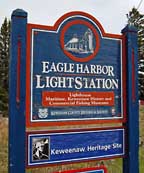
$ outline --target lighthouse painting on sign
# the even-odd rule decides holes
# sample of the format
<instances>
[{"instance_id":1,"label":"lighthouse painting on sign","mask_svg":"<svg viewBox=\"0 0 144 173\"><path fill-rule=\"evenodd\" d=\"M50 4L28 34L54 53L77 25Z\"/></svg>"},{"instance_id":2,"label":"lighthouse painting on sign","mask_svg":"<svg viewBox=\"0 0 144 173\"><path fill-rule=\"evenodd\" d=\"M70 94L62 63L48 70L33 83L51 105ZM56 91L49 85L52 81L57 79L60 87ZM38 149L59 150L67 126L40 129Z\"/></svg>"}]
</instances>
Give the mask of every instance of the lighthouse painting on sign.
<instances>
[{"instance_id":1,"label":"lighthouse painting on sign","mask_svg":"<svg viewBox=\"0 0 144 173\"><path fill-rule=\"evenodd\" d=\"M65 34L65 38L64 50L65 50L71 54L76 57L84 58L93 54L96 46L96 42L93 31L87 26L82 24L77 24L70 26L67 30Z\"/></svg>"},{"instance_id":2,"label":"lighthouse painting on sign","mask_svg":"<svg viewBox=\"0 0 144 173\"><path fill-rule=\"evenodd\" d=\"M93 34L91 30L92 29L88 29L83 35L78 37L77 33L76 35L75 33L72 38L65 44L65 50L75 53L83 54L84 53L93 53L94 50L93 45Z\"/></svg>"}]
</instances>

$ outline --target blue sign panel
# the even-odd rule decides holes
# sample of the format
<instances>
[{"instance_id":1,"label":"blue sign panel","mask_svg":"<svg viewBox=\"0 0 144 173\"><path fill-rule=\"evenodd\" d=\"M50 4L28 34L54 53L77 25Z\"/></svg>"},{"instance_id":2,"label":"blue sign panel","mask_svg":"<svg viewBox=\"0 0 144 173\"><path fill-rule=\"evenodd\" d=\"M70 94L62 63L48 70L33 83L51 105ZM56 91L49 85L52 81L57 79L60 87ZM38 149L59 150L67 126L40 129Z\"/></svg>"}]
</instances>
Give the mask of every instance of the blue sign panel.
<instances>
[{"instance_id":1,"label":"blue sign panel","mask_svg":"<svg viewBox=\"0 0 144 173\"><path fill-rule=\"evenodd\" d=\"M43 132L39 133L39 132L32 133L32 132L28 134L28 166L36 166L46 164L58 163L67 162L81 161L85 160L98 159L105 158L118 157L123 156L125 152L124 145L124 129L115 129L111 130L97 130L93 131L71 132L65 132L51 133Z\"/></svg>"},{"instance_id":2,"label":"blue sign panel","mask_svg":"<svg viewBox=\"0 0 144 173\"><path fill-rule=\"evenodd\" d=\"M125 70L123 66L123 37L119 35L106 34L98 21L88 14L82 13L71 13L57 20L59 21L53 26L55 27L32 25L28 24L28 34L27 69L27 91L26 103L27 121L27 125L32 125L33 123L37 123L69 121L94 120L123 120L125 112L124 105L125 104L123 74Z\"/></svg>"}]
</instances>

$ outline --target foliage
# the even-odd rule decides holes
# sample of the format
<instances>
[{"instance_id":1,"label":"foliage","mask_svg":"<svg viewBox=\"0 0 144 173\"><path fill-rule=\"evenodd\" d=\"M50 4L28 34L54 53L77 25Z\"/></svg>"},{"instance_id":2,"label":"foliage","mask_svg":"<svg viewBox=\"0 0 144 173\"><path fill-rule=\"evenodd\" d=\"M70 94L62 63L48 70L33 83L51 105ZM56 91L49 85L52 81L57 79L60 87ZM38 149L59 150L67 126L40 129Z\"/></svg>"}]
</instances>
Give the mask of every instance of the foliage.
<instances>
[{"instance_id":1,"label":"foliage","mask_svg":"<svg viewBox=\"0 0 144 173\"><path fill-rule=\"evenodd\" d=\"M139 76L139 96L141 100L144 100L144 14L140 14L140 13L136 8L132 8L132 10L128 13L130 14L127 14L128 19L128 23L131 25L135 25L133 26L137 27L138 31L138 54L139 58L138 60Z\"/></svg>"},{"instance_id":2,"label":"foliage","mask_svg":"<svg viewBox=\"0 0 144 173\"><path fill-rule=\"evenodd\" d=\"M0 114L4 115L2 116L7 116L8 114L8 80L9 64L9 55L10 33L10 21L6 20L8 19L6 17L1 27L0 32L0 99L1 97L0 104Z\"/></svg>"}]
</instances>

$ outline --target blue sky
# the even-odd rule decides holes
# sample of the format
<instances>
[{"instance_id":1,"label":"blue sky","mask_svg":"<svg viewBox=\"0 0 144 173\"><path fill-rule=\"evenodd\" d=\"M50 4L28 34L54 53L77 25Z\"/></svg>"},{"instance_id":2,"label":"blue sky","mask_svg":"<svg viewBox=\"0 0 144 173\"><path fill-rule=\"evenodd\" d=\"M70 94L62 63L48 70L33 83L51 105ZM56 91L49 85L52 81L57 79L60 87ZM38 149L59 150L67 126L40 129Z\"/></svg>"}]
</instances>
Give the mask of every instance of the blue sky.
<instances>
[{"instance_id":1,"label":"blue sky","mask_svg":"<svg viewBox=\"0 0 144 173\"><path fill-rule=\"evenodd\" d=\"M10 20L12 11L18 8L20 8L28 12L28 23L31 23L47 25L53 25L59 17L60 17L64 14L71 11L83 11L88 13L94 16L101 23L104 28L106 32L114 33L118 33L119 34L124 27L127 21L126 15L131 8L135 6L136 8L141 0L107 0L109 1L103 0L1 0L0 9L0 27L5 17L9 18ZM144 2L142 2L139 11L144 14Z\"/></svg>"}]
</instances>

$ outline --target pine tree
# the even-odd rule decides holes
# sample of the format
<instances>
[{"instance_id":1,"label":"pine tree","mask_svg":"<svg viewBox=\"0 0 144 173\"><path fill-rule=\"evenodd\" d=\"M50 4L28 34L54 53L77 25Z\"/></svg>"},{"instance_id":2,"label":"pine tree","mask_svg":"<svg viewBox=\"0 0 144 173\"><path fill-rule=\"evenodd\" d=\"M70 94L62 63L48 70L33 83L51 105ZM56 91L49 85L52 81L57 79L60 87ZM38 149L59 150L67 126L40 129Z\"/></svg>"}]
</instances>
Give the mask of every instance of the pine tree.
<instances>
[{"instance_id":1,"label":"pine tree","mask_svg":"<svg viewBox=\"0 0 144 173\"><path fill-rule=\"evenodd\" d=\"M138 59L139 81L139 99L144 100L144 14L141 14L136 8L132 8L132 9L127 16L128 18L128 23L131 25L135 25L133 26L137 27L138 31Z\"/></svg>"},{"instance_id":2,"label":"pine tree","mask_svg":"<svg viewBox=\"0 0 144 173\"><path fill-rule=\"evenodd\" d=\"M8 113L8 81L9 65L9 52L10 36L10 21L7 20L7 18L5 18L0 30L0 113L4 116L6 116Z\"/></svg>"}]
</instances>

